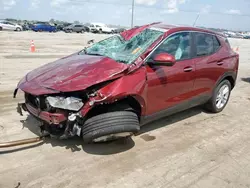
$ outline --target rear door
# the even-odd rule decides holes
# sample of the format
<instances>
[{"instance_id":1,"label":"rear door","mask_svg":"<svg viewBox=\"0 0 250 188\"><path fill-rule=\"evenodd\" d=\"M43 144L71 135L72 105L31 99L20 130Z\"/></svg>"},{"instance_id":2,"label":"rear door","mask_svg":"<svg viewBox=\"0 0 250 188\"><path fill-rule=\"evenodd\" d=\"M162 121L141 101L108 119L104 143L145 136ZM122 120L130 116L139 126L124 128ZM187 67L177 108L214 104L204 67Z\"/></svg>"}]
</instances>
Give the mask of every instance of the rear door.
<instances>
[{"instance_id":1,"label":"rear door","mask_svg":"<svg viewBox=\"0 0 250 188\"><path fill-rule=\"evenodd\" d=\"M195 94L198 95L202 95L207 96L211 95L212 90L217 80L222 76L225 71L224 64L225 59L225 55L223 54L223 50L222 45L218 39L217 36L212 34L199 32L194 32L193 35L195 46L195 57L196 77L194 86Z\"/></svg>"}]
</instances>

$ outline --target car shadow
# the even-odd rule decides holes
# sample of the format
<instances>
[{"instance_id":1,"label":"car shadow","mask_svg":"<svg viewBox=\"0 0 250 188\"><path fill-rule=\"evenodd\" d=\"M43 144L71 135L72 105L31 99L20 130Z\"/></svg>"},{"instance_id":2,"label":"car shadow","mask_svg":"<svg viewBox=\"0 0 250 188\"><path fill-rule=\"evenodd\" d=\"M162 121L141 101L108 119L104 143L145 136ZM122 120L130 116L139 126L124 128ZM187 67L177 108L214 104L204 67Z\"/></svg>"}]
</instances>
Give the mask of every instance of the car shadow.
<instances>
[{"instance_id":1,"label":"car shadow","mask_svg":"<svg viewBox=\"0 0 250 188\"><path fill-rule=\"evenodd\" d=\"M40 145L44 144L48 144L54 147L62 147L66 149L70 149L73 152L77 152L83 151L90 154L97 155L108 155L125 152L125 151L129 150L135 146L135 143L132 138L125 138L121 139L111 142L102 143L88 144L84 144L80 137L76 137L66 140L59 140L55 138L45 138L43 143L34 144L30 146L26 146L12 150L2 151L0 154L6 154L14 152L33 148ZM204 111L200 107L196 107L191 109L166 117L160 119L144 125L140 128L142 129L134 136L139 136L145 140L149 139L149 140L154 138L146 138L149 136L143 134L169 125L183 120L201 113ZM30 131L39 136L39 122L35 118L30 115L29 114L25 120L20 121L24 127L29 129Z\"/></svg>"},{"instance_id":2,"label":"car shadow","mask_svg":"<svg viewBox=\"0 0 250 188\"><path fill-rule=\"evenodd\" d=\"M241 78L241 80L245 82L250 83L250 77L246 78Z\"/></svg>"},{"instance_id":3,"label":"car shadow","mask_svg":"<svg viewBox=\"0 0 250 188\"><path fill-rule=\"evenodd\" d=\"M195 116L205 111L200 107L196 107L189 109L166 117L164 117L162 118L149 123L142 126L140 130L136 135L137 136L138 136L151 131L154 130L159 129L163 127L165 127L171 124L181 121L190 117ZM206 112L204 113L208 113L210 112Z\"/></svg>"},{"instance_id":4,"label":"car shadow","mask_svg":"<svg viewBox=\"0 0 250 188\"><path fill-rule=\"evenodd\" d=\"M85 151L86 153L98 155L110 155L112 154L124 152L134 147L135 144L132 138L123 138L112 142L100 143L88 144L84 144L82 138L78 137L74 137L66 140L60 140L52 137L50 138L46 138L43 143L45 144L49 144L53 147L64 147L65 149L69 149L73 152L80 151ZM23 127L27 128L36 135L40 136L39 128L39 124L40 122L32 116L28 114L27 119L19 121L22 123ZM29 149L34 147L31 146L29 147L24 147L24 149ZM20 149L12 151L18 151L23 150L21 149ZM6 151L6 153L10 153L11 151Z\"/></svg>"}]
</instances>

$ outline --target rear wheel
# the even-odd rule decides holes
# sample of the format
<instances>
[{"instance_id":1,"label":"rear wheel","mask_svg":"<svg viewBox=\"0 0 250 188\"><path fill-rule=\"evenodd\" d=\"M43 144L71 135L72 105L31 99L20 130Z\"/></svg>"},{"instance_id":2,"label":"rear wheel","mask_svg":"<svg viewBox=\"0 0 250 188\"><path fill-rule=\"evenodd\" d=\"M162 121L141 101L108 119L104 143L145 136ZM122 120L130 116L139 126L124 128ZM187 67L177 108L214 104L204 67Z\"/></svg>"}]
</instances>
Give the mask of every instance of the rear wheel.
<instances>
[{"instance_id":1,"label":"rear wheel","mask_svg":"<svg viewBox=\"0 0 250 188\"><path fill-rule=\"evenodd\" d=\"M231 91L231 83L227 80L223 80L216 88L214 91L212 98L205 104L205 108L209 111L213 113L218 113L222 111L226 106L230 97Z\"/></svg>"},{"instance_id":2,"label":"rear wheel","mask_svg":"<svg viewBox=\"0 0 250 188\"><path fill-rule=\"evenodd\" d=\"M109 112L97 115L90 118L85 122L82 129L82 133L83 139L85 143L98 142L104 142L126 137L130 136L139 131L140 128L139 123L138 117L136 113L129 111L115 111L113 112Z\"/></svg>"}]
</instances>

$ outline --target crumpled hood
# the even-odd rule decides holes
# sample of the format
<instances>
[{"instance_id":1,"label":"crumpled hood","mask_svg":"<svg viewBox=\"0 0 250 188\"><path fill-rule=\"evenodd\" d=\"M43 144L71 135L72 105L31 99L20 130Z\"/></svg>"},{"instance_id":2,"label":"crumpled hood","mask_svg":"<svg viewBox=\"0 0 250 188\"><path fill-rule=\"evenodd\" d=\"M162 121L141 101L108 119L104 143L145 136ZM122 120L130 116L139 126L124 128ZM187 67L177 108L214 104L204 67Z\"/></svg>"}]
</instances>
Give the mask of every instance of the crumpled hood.
<instances>
[{"instance_id":1,"label":"crumpled hood","mask_svg":"<svg viewBox=\"0 0 250 188\"><path fill-rule=\"evenodd\" d=\"M45 65L34 70L29 73L19 82L18 87L24 91L31 93L35 95L39 95L52 93L65 92L76 91L85 89L91 86L114 78L117 76L123 76L120 73L124 72L128 67L128 65L121 63L119 63L110 58L101 56L97 56L83 55L73 54L73 55L63 58L51 63Z\"/></svg>"}]
</instances>

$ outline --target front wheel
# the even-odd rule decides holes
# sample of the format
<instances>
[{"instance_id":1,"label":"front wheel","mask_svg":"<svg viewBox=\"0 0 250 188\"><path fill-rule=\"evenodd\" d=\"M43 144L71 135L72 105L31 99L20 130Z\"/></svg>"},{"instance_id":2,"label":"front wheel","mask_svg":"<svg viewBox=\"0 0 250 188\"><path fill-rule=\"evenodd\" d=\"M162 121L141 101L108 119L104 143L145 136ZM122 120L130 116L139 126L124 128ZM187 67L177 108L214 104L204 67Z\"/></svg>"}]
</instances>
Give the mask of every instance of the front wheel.
<instances>
[{"instance_id":1,"label":"front wheel","mask_svg":"<svg viewBox=\"0 0 250 188\"><path fill-rule=\"evenodd\" d=\"M90 118L85 122L82 129L82 133L83 139L85 143L89 143L104 142L118 139L123 137L128 137L139 131L140 128L139 123L138 117L136 113L129 111L117 111L113 112L110 112L97 115Z\"/></svg>"},{"instance_id":2,"label":"front wheel","mask_svg":"<svg viewBox=\"0 0 250 188\"><path fill-rule=\"evenodd\" d=\"M16 31L20 32L21 30L22 29L18 27L17 26Z\"/></svg>"},{"instance_id":3,"label":"front wheel","mask_svg":"<svg viewBox=\"0 0 250 188\"><path fill-rule=\"evenodd\" d=\"M213 113L218 113L222 111L226 106L229 100L231 92L231 83L227 80L223 80L215 89L212 98L205 104L205 108L209 111Z\"/></svg>"}]
</instances>

